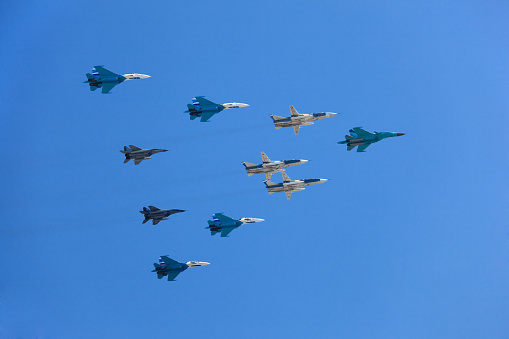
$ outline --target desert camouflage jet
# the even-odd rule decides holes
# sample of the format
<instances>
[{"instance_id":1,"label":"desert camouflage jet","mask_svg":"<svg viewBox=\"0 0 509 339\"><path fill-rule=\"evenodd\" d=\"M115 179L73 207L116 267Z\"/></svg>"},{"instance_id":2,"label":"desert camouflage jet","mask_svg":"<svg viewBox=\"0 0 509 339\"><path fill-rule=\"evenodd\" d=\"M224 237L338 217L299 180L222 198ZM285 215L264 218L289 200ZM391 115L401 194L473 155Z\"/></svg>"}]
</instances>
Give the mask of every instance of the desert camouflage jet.
<instances>
[{"instance_id":1,"label":"desert camouflage jet","mask_svg":"<svg viewBox=\"0 0 509 339\"><path fill-rule=\"evenodd\" d=\"M293 127L296 136L299 132L299 128L302 126L306 126L314 124L313 121L321 119L333 117L339 113L326 112L306 114L299 114L295 108L290 104L291 117L285 117L270 115L273 120L276 129L283 127Z\"/></svg>"},{"instance_id":2,"label":"desert camouflage jet","mask_svg":"<svg viewBox=\"0 0 509 339\"><path fill-rule=\"evenodd\" d=\"M167 216L168 217L173 214L178 213L185 212L185 210L174 209L168 210L162 210L156 207L152 206L148 206L148 208L143 206L143 210L139 212L143 214L144 214L145 218L142 223L144 224L151 219L152 219L153 225L157 225L161 220L168 220Z\"/></svg>"},{"instance_id":3,"label":"desert camouflage jet","mask_svg":"<svg viewBox=\"0 0 509 339\"><path fill-rule=\"evenodd\" d=\"M158 279L161 279L167 275L168 281L175 281L175 278L182 272L191 267L205 266L211 264L207 262L190 261L186 263L181 263L176 261L172 259L167 256L161 256L158 263L153 263L155 269L151 272L156 272Z\"/></svg>"},{"instance_id":4,"label":"desert camouflage jet","mask_svg":"<svg viewBox=\"0 0 509 339\"><path fill-rule=\"evenodd\" d=\"M309 179L295 180L291 180L286 173L282 172L283 179L283 183L275 183L268 180L264 181L269 194L272 194L278 192L285 192L287 199L290 199L292 192L296 191L300 191L304 190L306 186L323 183L327 181L327 179Z\"/></svg>"},{"instance_id":5,"label":"desert camouflage jet","mask_svg":"<svg viewBox=\"0 0 509 339\"><path fill-rule=\"evenodd\" d=\"M247 162L241 163L245 166L248 176L252 176L254 174L265 174L266 180L270 180L272 173L281 172L287 167L298 165L308 162L308 160L298 159L287 160L275 161L271 161L265 153L261 152L262 161L263 163L259 165Z\"/></svg>"},{"instance_id":6,"label":"desert camouflage jet","mask_svg":"<svg viewBox=\"0 0 509 339\"><path fill-rule=\"evenodd\" d=\"M126 80L141 79L149 78L151 76L136 73L132 74L126 74L122 75L114 73L106 69L101 66L94 66L92 74L88 73L86 75L88 80L83 83L88 83L92 92L99 88L102 88L102 94L110 94L110 91L117 85L121 83Z\"/></svg>"}]
</instances>

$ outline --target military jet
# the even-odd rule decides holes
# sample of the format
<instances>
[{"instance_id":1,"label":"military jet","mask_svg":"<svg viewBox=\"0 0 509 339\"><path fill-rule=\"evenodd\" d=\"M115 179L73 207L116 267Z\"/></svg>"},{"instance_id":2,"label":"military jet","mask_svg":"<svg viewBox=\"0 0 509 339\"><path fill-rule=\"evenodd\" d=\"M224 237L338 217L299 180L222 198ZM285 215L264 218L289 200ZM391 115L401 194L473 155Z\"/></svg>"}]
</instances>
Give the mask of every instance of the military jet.
<instances>
[{"instance_id":1,"label":"military jet","mask_svg":"<svg viewBox=\"0 0 509 339\"><path fill-rule=\"evenodd\" d=\"M265 173L266 179L270 181L272 173L284 171L284 168L297 165L303 164L309 161L307 160L299 159L287 160L275 161L271 161L264 152L261 152L261 155L263 163L259 165L247 162L241 163L245 166L248 176L252 176L254 174L258 174Z\"/></svg>"},{"instance_id":2,"label":"military jet","mask_svg":"<svg viewBox=\"0 0 509 339\"><path fill-rule=\"evenodd\" d=\"M189 113L191 121L201 116L200 122L208 122L211 117L225 109L246 107L250 106L247 104L233 102L233 103L216 104L206 99L202 96L198 96L192 99L192 104L187 104L188 110L183 113Z\"/></svg>"},{"instance_id":3,"label":"military jet","mask_svg":"<svg viewBox=\"0 0 509 339\"><path fill-rule=\"evenodd\" d=\"M167 256L161 256L159 260L159 264L157 263L153 263L155 269L151 272L156 272L158 279L160 279L166 276L168 277L168 281L175 281L175 278L182 272L191 267L204 266L211 264L207 262L190 261L186 263L181 263L176 261L172 259Z\"/></svg>"},{"instance_id":4,"label":"military jet","mask_svg":"<svg viewBox=\"0 0 509 339\"><path fill-rule=\"evenodd\" d=\"M151 155L154 154L162 152L167 152L167 150L165 149L142 149L138 147L133 145L128 145L130 146L124 146L124 150L119 151L124 154L126 158L123 163L127 163L130 159L134 159L134 164L137 165L142 161L145 160L149 160Z\"/></svg>"},{"instance_id":5,"label":"military jet","mask_svg":"<svg viewBox=\"0 0 509 339\"><path fill-rule=\"evenodd\" d=\"M242 225L250 223L255 223L265 221L264 219L254 218L249 218L233 219L224 215L223 213L214 213L213 216L213 220L207 220L209 226L205 228L210 230L213 237L217 232L221 232L221 237L227 237L230 232Z\"/></svg>"},{"instance_id":6,"label":"military jet","mask_svg":"<svg viewBox=\"0 0 509 339\"><path fill-rule=\"evenodd\" d=\"M283 179L283 183L274 183L269 180L263 181L265 184L269 194L272 194L278 192L285 192L287 199L290 199L292 192L296 191L300 191L304 190L306 186L323 183L329 179L309 179L295 180L291 180L286 173L282 172Z\"/></svg>"},{"instance_id":7,"label":"military jet","mask_svg":"<svg viewBox=\"0 0 509 339\"><path fill-rule=\"evenodd\" d=\"M350 134L345 136L346 140L338 142L338 144L347 144L347 150L350 151L358 145L357 152L364 152L368 146L381 140L390 137L401 136L405 135L404 133L386 132L377 132L371 133L365 130L360 127L355 127L349 130Z\"/></svg>"},{"instance_id":8,"label":"military jet","mask_svg":"<svg viewBox=\"0 0 509 339\"><path fill-rule=\"evenodd\" d=\"M185 210L174 209L168 210L162 210L156 207L152 206L148 206L148 208L144 207L142 211L139 212L143 214L144 214L145 218L142 223L145 224L148 220L152 219L153 225L157 225L161 220L168 220L167 216L168 217L173 214L178 213L185 212Z\"/></svg>"},{"instance_id":9,"label":"military jet","mask_svg":"<svg viewBox=\"0 0 509 339\"><path fill-rule=\"evenodd\" d=\"M273 120L276 129L283 127L293 127L296 136L299 132L299 128L302 126L306 126L314 124L313 121L321 119L333 117L339 113L326 112L306 114L299 114L295 108L290 104L291 117L284 117L273 115L269 115Z\"/></svg>"},{"instance_id":10,"label":"military jet","mask_svg":"<svg viewBox=\"0 0 509 339\"><path fill-rule=\"evenodd\" d=\"M114 73L106 69L101 66L94 66L92 74L88 73L86 75L88 80L83 82L88 83L92 92L99 88L102 88L102 94L110 94L110 91L117 85L121 83L126 80L141 79L149 78L149 75L140 74L136 73L132 74L126 74L122 75Z\"/></svg>"}]
</instances>

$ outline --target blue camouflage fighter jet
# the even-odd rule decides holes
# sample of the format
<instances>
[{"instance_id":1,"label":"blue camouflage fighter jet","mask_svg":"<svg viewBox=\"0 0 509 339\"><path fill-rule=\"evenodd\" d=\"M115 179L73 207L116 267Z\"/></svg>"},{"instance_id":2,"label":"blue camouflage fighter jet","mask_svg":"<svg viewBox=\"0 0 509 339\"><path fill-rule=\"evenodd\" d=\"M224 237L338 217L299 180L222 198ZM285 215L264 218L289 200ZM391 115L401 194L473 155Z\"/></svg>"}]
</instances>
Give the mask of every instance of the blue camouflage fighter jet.
<instances>
[{"instance_id":1,"label":"blue camouflage fighter jet","mask_svg":"<svg viewBox=\"0 0 509 339\"><path fill-rule=\"evenodd\" d=\"M213 216L213 220L208 220L208 227L205 228L210 230L213 237L217 232L221 232L221 237L227 237L230 232L242 225L250 223L255 223L265 221L264 219L254 218L249 218L233 219L224 215L223 213L214 213Z\"/></svg>"},{"instance_id":2,"label":"blue camouflage fighter jet","mask_svg":"<svg viewBox=\"0 0 509 339\"><path fill-rule=\"evenodd\" d=\"M231 103L217 104L210 101L206 99L202 96L198 96L192 99L192 104L187 104L188 110L183 113L189 113L191 121L199 117L201 117L200 122L208 122L211 117L225 109L246 107L250 106L248 104L238 103L235 102Z\"/></svg>"},{"instance_id":3,"label":"blue camouflage fighter jet","mask_svg":"<svg viewBox=\"0 0 509 339\"><path fill-rule=\"evenodd\" d=\"M92 74L88 73L86 75L88 80L83 83L88 83L92 92L99 88L102 88L102 94L110 94L110 91L117 85L121 83L126 80L142 79L149 78L151 76L136 73L132 74L126 74L122 75L114 73L108 70L101 66L94 66Z\"/></svg>"},{"instance_id":4,"label":"blue camouflage fighter jet","mask_svg":"<svg viewBox=\"0 0 509 339\"><path fill-rule=\"evenodd\" d=\"M207 262L190 261L186 263L181 263L176 261L172 259L167 256L161 256L158 263L153 263L155 269L151 272L156 272L158 279L161 279L167 275L168 281L175 281L175 278L182 272L191 267L204 266L211 264Z\"/></svg>"},{"instance_id":5,"label":"blue camouflage fighter jet","mask_svg":"<svg viewBox=\"0 0 509 339\"><path fill-rule=\"evenodd\" d=\"M358 145L357 152L365 152L365 150L368 146L381 140L390 137L401 136L405 135L404 133L386 132L376 132L372 133L365 130L360 127L355 127L349 130L350 135L345 135L346 140L338 142L338 144L347 144L347 150L350 151Z\"/></svg>"}]
</instances>

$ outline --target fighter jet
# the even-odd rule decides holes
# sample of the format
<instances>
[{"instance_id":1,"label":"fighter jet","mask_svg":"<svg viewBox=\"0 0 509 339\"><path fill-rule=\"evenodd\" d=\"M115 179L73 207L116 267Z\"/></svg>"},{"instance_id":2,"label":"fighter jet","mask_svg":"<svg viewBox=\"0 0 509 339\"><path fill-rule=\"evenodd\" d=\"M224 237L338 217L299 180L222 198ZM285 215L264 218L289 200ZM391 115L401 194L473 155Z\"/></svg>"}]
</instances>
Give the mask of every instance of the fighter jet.
<instances>
[{"instance_id":1,"label":"fighter jet","mask_svg":"<svg viewBox=\"0 0 509 339\"><path fill-rule=\"evenodd\" d=\"M301 191L305 189L304 187L306 186L323 183L329 179L309 179L295 180L291 180L286 173L282 172L283 179L283 183L275 183L268 180L264 181L269 194L272 194L276 192L285 192L287 199L290 199L292 192L297 191Z\"/></svg>"},{"instance_id":2,"label":"fighter jet","mask_svg":"<svg viewBox=\"0 0 509 339\"><path fill-rule=\"evenodd\" d=\"M250 106L247 104L233 102L233 103L216 104L206 99L202 96L198 96L192 99L192 104L187 104L188 110L183 113L189 113L191 121L201 116L200 122L208 122L211 117L225 109L246 107Z\"/></svg>"},{"instance_id":3,"label":"fighter jet","mask_svg":"<svg viewBox=\"0 0 509 339\"><path fill-rule=\"evenodd\" d=\"M168 281L175 281L175 278L182 272L191 267L204 266L211 264L207 262L190 261L186 263L181 263L176 261L172 259L167 256L161 256L159 260L159 264L157 263L153 263L155 269L150 272L156 272L158 279L160 279L166 276L168 277Z\"/></svg>"},{"instance_id":4,"label":"fighter jet","mask_svg":"<svg viewBox=\"0 0 509 339\"><path fill-rule=\"evenodd\" d=\"M299 159L287 160L275 161L271 161L264 152L261 152L261 155L263 163L259 165L247 162L241 163L245 166L248 176L252 176L254 174L259 174L264 173L266 177L266 180L270 181L272 173L284 171L284 168L297 165L303 164L309 161L307 160Z\"/></svg>"},{"instance_id":5,"label":"fighter jet","mask_svg":"<svg viewBox=\"0 0 509 339\"><path fill-rule=\"evenodd\" d=\"M137 165L142 161L145 160L149 160L151 155L154 154L162 152L167 152L167 150L165 149L142 149L138 147L133 145L128 145L130 146L124 146L124 150L119 151L124 154L126 158L123 163L127 163L130 159L134 159L134 164Z\"/></svg>"},{"instance_id":6,"label":"fighter jet","mask_svg":"<svg viewBox=\"0 0 509 339\"><path fill-rule=\"evenodd\" d=\"M242 225L250 223L255 223L265 221L264 219L254 218L249 218L233 219L224 215L223 213L214 213L213 216L213 220L207 220L209 226L205 228L210 230L213 237L217 232L221 232L221 237L227 237L230 232Z\"/></svg>"},{"instance_id":7,"label":"fighter jet","mask_svg":"<svg viewBox=\"0 0 509 339\"><path fill-rule=\"evenodd\" d=\"M345 136L346 140L338 142L338 144L347 144L347 150L350 151L358 145L357 152L364 152L368 146L381 140L390 137L401 136L405 135L404 133L386 132L377 132L371 133L365 130L360 127L355 127L349 130L350 134Z\"/></svg>"},{"instance_id":8,"label":"fighter jet","mask_svg":"<svg viewBox=\"0 0 509 339\"><path fill-rule=\"evenodd\" d=\"M110 94L110 91L117 85L126 80L141 79L149 78L149 75L140 74L136 73L132 74L126 74L122 75L114 73L106 69L101 66L94 66L92 74L88 73L86 75L88 80L83 83L88 83L92 92L99 88L102 88L102 94Z\"/></svg>"},{"instance_id":9,"label":"fighter jet","mask_svg":"<svg viewBox=\"0 0 509 339\"><path fill-rule=\"evenodd\" d=\"M148 206L148 208L144 207L142 211L139 212L143 214L144 214L145 218L142 223L145 224L148 220L152 219L153 225L157 225L161 220L168 220L167 216L168 217L173 214L178 213L185 212L185 210L174 209L168 210L162 210L156 207L152 206Z\"/></svg>"},{"instance_id":10,"label":"fighter jet","mask_svg":"<svg viewBox=\"0 0 509 339\"><path fill-rule=\"evenodd\" d=\"M299 128L302 126L306 126L314 124L313 121L321 119L333 117L339 113L326 112L306 114L299 114L295 108L290 104L291 117L285 117L270 115L273 120L276 129L283 127L293 127L296 136L299 132Z\"/></svg>"}]
</instances>

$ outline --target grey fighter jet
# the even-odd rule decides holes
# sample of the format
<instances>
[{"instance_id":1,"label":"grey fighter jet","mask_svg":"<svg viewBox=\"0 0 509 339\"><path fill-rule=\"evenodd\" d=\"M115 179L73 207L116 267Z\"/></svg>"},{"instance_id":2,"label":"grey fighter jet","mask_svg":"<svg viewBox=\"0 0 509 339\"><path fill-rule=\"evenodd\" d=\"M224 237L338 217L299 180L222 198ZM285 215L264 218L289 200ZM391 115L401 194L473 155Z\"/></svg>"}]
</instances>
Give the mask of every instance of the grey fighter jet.
<instances>
[{"instance_id":1,"label":"grey fighter jet","mask_svg":"<svg viewBox=\"0 0 509 339\"><path fill-rule=\"evenodd\" d=\"M296 136L299 132L299 128L302 126L306 126L314 124L313 121L321 119L333 117L339 113L325 112L306 114L299 114L295 108L290 104L291 117L285 117L270 115L273 120L276 129L283 127L293 127Z\"/></svg>"},{"instance_id":2,"label":"grey fighter jet","mask_svg":"<svg viewBox=\"0 0 509 339\"><path fill-rule=\"evenodd\" d=\"M283 182L281 183L275 183L268 180L264 181L269 194L272 194L278 192L285 192L287 199L290 199L292 192L296 191L300 191L304 190L306 186L318 184L326 182L329 179L309 179L295 180L291 180L286 173L282 172Z\"/></svg>"},{"instance_id":3,"label":"grey fighter jet","mask_svg":"<svg viewBox=\"0 0 509 339\"><path fill-rule=\"evenodd\" d=\"M270 181L272 173L284 171L284 168L297 165L303 164L309 161L308 160L298 159L287 160L275 161L271 161L264 152L261 152L261 155L263 163L259 165L247 162L241 163L245 166L248 176L252 176L254 174L259 174L264 173L266 177L266 180Z\"/></svg>"},{"instance_id":4,"label":"grey fighter jet","mask_svg":"<svg viewBox=\"0 0 509 339\"><path fill-rule=\"evenodd\" d=\"M124 154L126 158L123 163L127 163L130 159L134 159L134 164L137 165L142 161L145 160L149 160L151 155L154 154L162 152L167 152L167 150L165 149L142 149L138 147L133 145L128 145L130 146L124 146L124 150L119 151Z\"/></svg>"},{"instance_id":5,"label":"grey fighter jet","mask_svg":"<svg viewBox=\"0 0 509 339\"><path fill-rule=\"evenodd\" d=\"M162 210L156 207L152 206L148 206L148 208L143 206L143 210L139 212L143 214L144 214L145 218L142 223L144 224L151 219L152 219L152 221L153 225L157 225L161 220L168 220L167 216L168 217L173 214L178 213L185 212L185 210L174 209L168 210Z\"/></svg>"},{"instance_id":6,"label":"grey fighter jet","mask_svg":"<svg viewBox=\"0 0 509 339\"><path fill-rule=\"evenodd\" d=\"M86 73L87 79L84 83L88 83L92 92L99 88L102 88L102 94L110 94L110 91L117 85L121 83L126 80L141 79L150 78L149 75L135 73L133 74L126 74L122 75L114 73L106 69L101 66L93 66L92 74Z\"/></svg>"},{"instance_id":7,"label":"grey fighter jet","mask_svg":"<svg viewBox=\"0 0 509 339\"><path fill-rule=\"evenodd\" d=\"M153 263L155 269L151 271L156 273L159 280L167 275L168 281L175 281L175 278L182 272L191 267L205 266L211 264L207 262L190 261L186 263L181 263L176 261L172 259L167 256L161 256L159 260L159 264L157 263Z\"/></svg>"}]
</instances>

